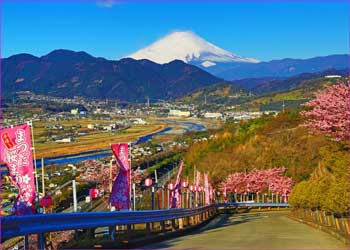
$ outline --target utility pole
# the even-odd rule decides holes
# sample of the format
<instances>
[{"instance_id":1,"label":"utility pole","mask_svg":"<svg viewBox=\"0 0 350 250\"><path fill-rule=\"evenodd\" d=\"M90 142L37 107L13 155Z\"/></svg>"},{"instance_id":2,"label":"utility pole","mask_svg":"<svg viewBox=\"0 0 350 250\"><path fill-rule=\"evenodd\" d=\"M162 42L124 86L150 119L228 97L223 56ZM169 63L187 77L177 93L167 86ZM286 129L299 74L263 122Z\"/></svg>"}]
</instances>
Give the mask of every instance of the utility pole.
<instances>
[{"instance_id":1,"label":"utility pole","mask_svg":"<svg viewBox=\"0 0 350 250\"><path fill-rule=\"evenodd\" d=\"M74 180L72 180L73 196L73 211L76 212L77 212L77 203L76 188L76 181Z\"/></svg>"},{"instance_id":2,"label":"utility pole","mask_svg":"<svg viewBox=\"0 0 350 250\"><path fill-rule=\"evenodd\" d=\"M44 158L41 159L42 175L42 187L43 199L45 196L45 181L44 177L45 179L44 174ZM45 215L46 211L45 206L43 209L43 212Z\"/></svg>"},{"instance_id":3,"label":"utility pole","mask_svg":"<svg viewBox=\"0 0 350 250\"><path fill-rule=\"evenodd\" d=\"M284 114L285 110L285 103L283 99L283 101L282 108Z\"/></svg>"},{"instance_id":4,"label":"utility pole","mask_svg":"<svg viewBox=\"0 0 350 250\"><path fill-rule=\"evenodd\" d=\"M41 163L42 167L41 165L42 169L42 191L44 197L45 195L45 186L44 171L44 158L41 159Z\"/></svg>"},{"instance_id":5,"label":"utility pole","mask_svg":"<svg viewBox=\"0 0 350 250\"><path fill-rule=\"evenodd\" d=\"M155 183L158 184L157 171L158 170L154 170L155 178Z\"/></svg>"}]
</instances>

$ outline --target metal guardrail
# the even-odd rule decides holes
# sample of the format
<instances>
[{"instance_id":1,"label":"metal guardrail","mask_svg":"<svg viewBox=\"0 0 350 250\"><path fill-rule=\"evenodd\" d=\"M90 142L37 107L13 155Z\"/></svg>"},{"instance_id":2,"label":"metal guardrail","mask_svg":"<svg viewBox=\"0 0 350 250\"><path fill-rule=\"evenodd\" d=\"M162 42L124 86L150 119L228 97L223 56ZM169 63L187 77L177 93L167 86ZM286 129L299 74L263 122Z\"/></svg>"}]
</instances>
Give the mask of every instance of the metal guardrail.
<instances>
[{"instance_id":1,"label":"metal guardrail","mask_svg":"<svg viewBox=\"0 0 350 250\"><path fill-rule=\"evenodd\" d=\"M45 249L44 244L44 233L49 232L53 232L70 230L96 228L99 227L111 227L119 225L146 224L156 222L172 221L176 219L189 218L195 218L201 215L204 220L215 214L216 209L224 208L249 207L277 207L281 208L285 207L289 207L289 203L266 203L244 202L230 202L226 203L218 203L206 206L196 208L157 210L129 211L101 212L87 212L67 213L45 214L21 216L9 216L1 217L1 242L19 236L26 236L32 234L38 234L39 238L38 245L38 249Z\"/></svg>"},{"instance_id":2,"label":"metal guardrail","mask_svg":"<svg viewBox=\"0 0 350 250\"><path fill-rule=\"evenodd\" d=\"M216 206L220 208L221 207L281 207L279 208L285 207L289 207L289 204L287 203L264 203L246 202L229 202L227 203L217 203Z\"/></svg>"},{"instance_id":3,"label":"metal guardrail","mask_svg":"<svg viewBox=\"0 0 350 250\"><path fill-rule=\"evenodd\" d=\"M123 211L113 212L69 213L47 214L20 216L7 216L1 218L1 227L2 225L1 237L2 241L13 237L34 234L41 234L47 232L63 231L67 230L92 228L110 226L138 224L156 222L188 217L203 213L211 208L215 208L215 205L211 205L202 207L190 209L151 210L141 211Z\"/></svg>"}]
</instances>

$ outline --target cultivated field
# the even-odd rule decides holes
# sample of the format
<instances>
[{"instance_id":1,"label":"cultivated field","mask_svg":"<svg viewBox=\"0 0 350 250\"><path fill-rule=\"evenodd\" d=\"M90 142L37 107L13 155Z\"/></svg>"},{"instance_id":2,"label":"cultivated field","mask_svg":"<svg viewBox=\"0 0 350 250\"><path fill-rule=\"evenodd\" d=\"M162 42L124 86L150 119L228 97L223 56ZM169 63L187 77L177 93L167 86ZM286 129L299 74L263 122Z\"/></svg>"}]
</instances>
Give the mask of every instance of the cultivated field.
<instances>
[{"instance_id":1,"label":"cultivated field","mask_svg":"<svg viewBox=\"0 0 350 250\"><path fill-rule=\"evenodd\" d=\"M37 142L35 145L37 158L43 158L83 152L107 148L109 147L111 143L124 142L128 142L133 141L142 136L160 131L165 128L168 124L152 121L150 123L143 125L132 125L132 127L126 129L118 132L92 131L85 135L77 136L74 141L69 143L49 142L39 142L44 138L48 131L46 126L55 124L44 123L38 123L34 124L34 137ZM77 130L86 130L87 124L101 124L106 123L106 121L92 120L74 120L72 121L60 122L60 125L65 126L72 126L81 125L82 128L78 128Z\"/></svg>"}]
</instances>

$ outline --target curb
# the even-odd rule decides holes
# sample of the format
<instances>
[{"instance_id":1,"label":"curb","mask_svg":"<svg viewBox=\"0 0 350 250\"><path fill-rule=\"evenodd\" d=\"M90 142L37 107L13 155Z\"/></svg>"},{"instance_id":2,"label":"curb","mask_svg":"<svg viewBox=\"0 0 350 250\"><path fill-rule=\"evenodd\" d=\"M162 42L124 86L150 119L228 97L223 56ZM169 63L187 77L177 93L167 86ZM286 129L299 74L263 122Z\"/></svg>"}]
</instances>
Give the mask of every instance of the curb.
<instances>
[{"instance_id":1,"label":"curb","mask_svg":"<svg viewBox=\"0 0 350 250\"><path fill-rule=\"evenodd\" d=\"M293 220L307 225L320 230L329 234L339 240L343 242L346 246L350 246L350 236L346 236L337 232L334 231L329 228L322 225L317 224L313 222L306 221L302 219L290 215L287 217Z\"/></svg>"}]
</instances>

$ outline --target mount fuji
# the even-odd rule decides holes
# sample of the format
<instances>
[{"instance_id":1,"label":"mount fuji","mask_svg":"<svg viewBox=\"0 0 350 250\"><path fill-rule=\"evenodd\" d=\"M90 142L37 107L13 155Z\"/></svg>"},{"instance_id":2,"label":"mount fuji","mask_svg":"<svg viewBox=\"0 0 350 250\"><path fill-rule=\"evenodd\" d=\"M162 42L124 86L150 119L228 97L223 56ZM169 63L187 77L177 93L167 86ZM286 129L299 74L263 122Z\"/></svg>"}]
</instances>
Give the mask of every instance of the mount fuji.
<instances>
[{"instance_id":1,"label":"mount fuji","mask_svg":"<svg viewBox=\"0 0 350 250\"><path fill-rule=\"evenodd\" d=\"M301 59L296 59L288 58L264 62L253 58L243 57L218 47L202 38L191 31L175 31L158 40L152 44L128 56L128 57L139 60L146 59L162 64L168 63L175 60L180 60L184 62L198 67L217 77L227 80L235 80L247 78L272 77L289 77L298 75L304 73L314 73L332 69L340 70L349 68L349 54L332 55Z\"/></svg>"},{"instance_id":2,"label":"mount fuji","mask_svg":"<svg viewBox=\"0 0 350 250\"><path fill-rule=\"evenodd\" d=\"M259 63L258 59L242 57L220 48L213 44L205 40L191 31L175 31L148 46L135 52L127 57L139 60L140 59L147 59L160 64L168 63L174 60L181 60L187 63L198 66L210 72L219 67L221 72L223 67L239 63Z\"/></svg>"}]
</instances>

